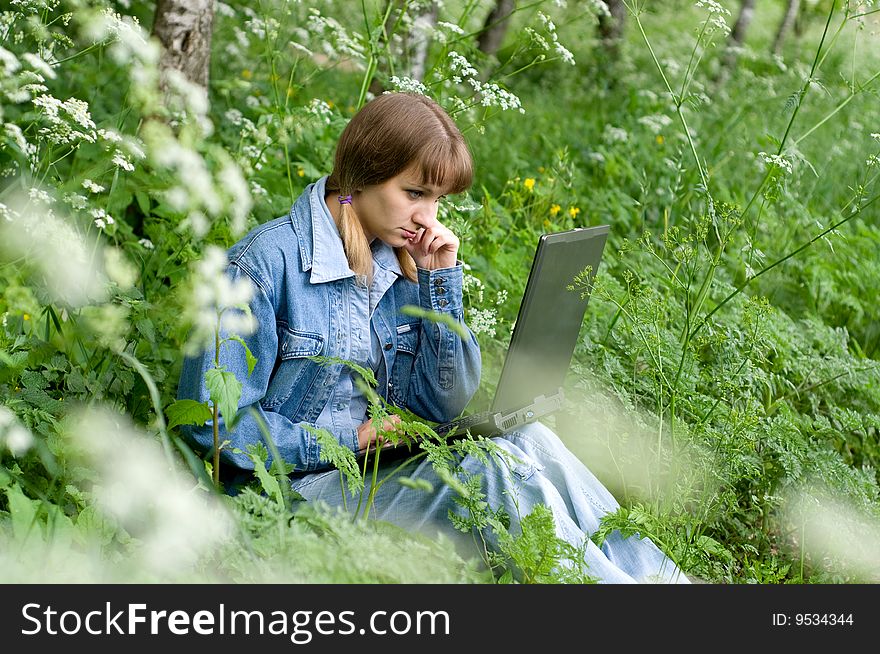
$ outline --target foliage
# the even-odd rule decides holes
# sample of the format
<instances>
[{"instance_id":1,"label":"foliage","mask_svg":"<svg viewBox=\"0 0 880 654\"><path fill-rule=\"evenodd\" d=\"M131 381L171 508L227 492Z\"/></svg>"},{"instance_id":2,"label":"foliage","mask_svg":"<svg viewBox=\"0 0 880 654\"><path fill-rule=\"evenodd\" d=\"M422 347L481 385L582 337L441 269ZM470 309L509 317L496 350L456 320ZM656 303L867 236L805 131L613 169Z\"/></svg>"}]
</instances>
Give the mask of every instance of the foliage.
<instances>
[{"instance_id":1,"label":"foliage","mask_svg":"<svg viewBox=\"0 0 880 654\"><path fill-rule=\"evenodd\" d=\"M202 460L180 436L179 426L237 413L236 380L218 367L211 371L212 400L205 404L175 401L181 356L197 347L240 347L244 341L217 342L219 320L246 329L248 289L223 285L223 251L247 229L284 213L306 184L328 171L336 135L375 88L422 90L439 100L463 127L478 165L473 191L442 206L441 217L461 236L467 321L481 339L485 380L472 405L491 398L537 237L543 232L603 223L612 227L569 378L569 405L554 428L621 500L621 509L603 520L597 543L614 530L655 538L690 575L725 583L845 583L880 579L876 562L863 546L880 521L880 404L877 185L880 133L876 15L858 2L811 2L802 31L779 58L768 53L772 33L756 32L729 76L722 75L730 4L627 2L628 25L617 62L605 59L595 34L597 3L522 2L500 53L488 57L475 46L489 2L444 2L419 82L407 36L424 2L408 3L409 11L383 22L384 3L259 1L245 4L218 3L209 94L178 78L160 90L157 47L142 26L152 21L153 3L92 0L25 0L0 11L0 537L7 580L181 580L388 582L590 582L576 550L555 538L551 517L540 508L521 518L522 532L510 533L510 515L484 504L478 480L459 475L459 456L488 456L492 444L475 439L450 447L426 423L372 396L372 418L398 413L412 436L427 439L426 455L461 498L452 522L477 542L475 558L462 557L448 542L430 541L370 518L371 470L326 446L357 503L343 516L292 496L270 439L246 453L257 467L252 481L234 498L214 493L216 462Z\"/></svg>"}]
</instances>

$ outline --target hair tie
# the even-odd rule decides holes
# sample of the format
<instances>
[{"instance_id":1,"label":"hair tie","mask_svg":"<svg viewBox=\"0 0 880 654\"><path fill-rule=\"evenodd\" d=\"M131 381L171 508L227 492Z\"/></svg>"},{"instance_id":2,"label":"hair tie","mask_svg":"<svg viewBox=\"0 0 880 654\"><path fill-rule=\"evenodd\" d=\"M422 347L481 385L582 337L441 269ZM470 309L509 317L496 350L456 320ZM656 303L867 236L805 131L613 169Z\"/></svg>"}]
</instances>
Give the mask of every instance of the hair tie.
<instances>
[{"instance_id":1,"label":"hair tie","mask_svg":"<svg viewBox=\"0 0 880 654\"><path fill-rule=\"evenodd\" d=\"M352 201L352 195L338 195L338 200L340 204L347 204L351 205Z\"/></svg>"}]
</instances>

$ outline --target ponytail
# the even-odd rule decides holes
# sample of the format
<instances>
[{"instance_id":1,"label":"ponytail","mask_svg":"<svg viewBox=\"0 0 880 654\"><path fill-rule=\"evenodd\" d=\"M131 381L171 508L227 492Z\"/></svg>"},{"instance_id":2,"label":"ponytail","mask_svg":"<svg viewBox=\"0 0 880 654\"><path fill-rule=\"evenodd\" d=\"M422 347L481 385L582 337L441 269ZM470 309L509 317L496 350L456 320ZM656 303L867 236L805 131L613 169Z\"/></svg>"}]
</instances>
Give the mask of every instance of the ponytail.
<instances>
[{"instance_id":1,"label":"ponytail","mask_svg":"<svg viewBox=\"0 0 880 654\"><path fill-rule=\"evenodd\" d=\"M418 278L417 267L413 258L404 248L400 247L394 249L396 255L403 275L412 282L417 282Z\"/></svg>"},{"instance_id":2,"label":"ponytail","mask_svg":"<svg viewBox=\"0 0 880 654\"><path fill-rule=\"evenodd\" d=\"M342 203L340 207L340 211L336 219L336 225L340 235L349 266L356 274L364 276L368 281L372 279L373 267L372 251L361 224L349 203Z\"/></svg>"}]
</instances>

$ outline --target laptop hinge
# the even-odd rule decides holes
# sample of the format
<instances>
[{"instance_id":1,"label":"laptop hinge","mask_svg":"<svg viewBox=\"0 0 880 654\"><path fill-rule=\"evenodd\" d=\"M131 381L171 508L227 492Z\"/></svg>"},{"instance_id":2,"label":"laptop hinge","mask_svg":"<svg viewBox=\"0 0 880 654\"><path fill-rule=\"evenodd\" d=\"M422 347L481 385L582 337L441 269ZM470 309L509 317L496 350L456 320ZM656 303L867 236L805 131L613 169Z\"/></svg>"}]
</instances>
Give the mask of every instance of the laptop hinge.
<instances>
[{"instance_id":1,"label":"laptop hinge","mask_svg":"<svg viewBox=\"0 0 880 654\"><path fill-rule=\"evenodd\" d=\"M564 402L564 393L561 387L551 396L540 395L532 403L515 411L504 414L500 412L492 414L492 418L497 428L504 432L518 425L535 421L542 416L549 414L561 408Z\"/></svg>"}]
</instances>

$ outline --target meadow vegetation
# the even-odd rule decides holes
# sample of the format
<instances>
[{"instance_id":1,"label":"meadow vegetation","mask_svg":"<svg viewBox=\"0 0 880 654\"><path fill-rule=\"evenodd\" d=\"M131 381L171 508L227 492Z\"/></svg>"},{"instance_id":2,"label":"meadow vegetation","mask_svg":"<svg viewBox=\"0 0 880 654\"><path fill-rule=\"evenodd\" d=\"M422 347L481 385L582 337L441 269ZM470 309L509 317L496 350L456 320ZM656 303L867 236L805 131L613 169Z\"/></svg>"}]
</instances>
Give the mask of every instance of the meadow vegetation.
<instances>
[{"instance_id":1,"label":"meadow vegetation","mask_svg":"<svg viewBox=\"0 0 880 654\"><path fill-rule=\"evenodd\" d=\"M590 582L573 551L555 537L551 516L538 510L526 518L523 533L508 533L506 517L482 503L478 483L456 476L454 448L437 441L426 452L459 491L465 516L455 523L465 533L477 524L500 534L501 552L462 552L450 542L429 540L370 518L368 496L356 504L356 519L299 501L284 484L285 467L271 464L272 439L249 452L257 467L251 487L234 498L214 492L215 459L194 453L179 436L179 425L236 413L236 380L218 369L210 381L213 403L175 403L181 356L195 347L237 347L216 342L218 320L246 304L249 290L224 284L222 251L253 226L282 215L307 184L329 171L335 139L350 116L376 89L424 91L442 103L460 124L474 153L477 177L470 193L444 201L441 216L461 237L466 273L466 318L483 348L484 379L472 406L480 409L491 396L539 234L579 226L610 224L609 243L594 283L573 279L569 292L592 292L567 387L567 407L547 421L616 495L622 508L604 520L597 542L613 529L650 535L688 574L712 583L847 583L880 581L880 366L878 174L880 170L880 10L873 1L813 0L801 31L775 56L769 48L784 3L764 2L735 64L725 64L727 34L739 5L728 0L626 1L626 30L613 52L597 35L604 3L545 0L519 4L501 49L490 55L477 49L477 34L491 2L444 0L419 81L412 78L404 35L427 2L414 1L381 32L383 3L349 0L217 3L208 93L177 75L160 87L157 44L148 37L154 3L135 0L13 0L0 14L0 573L4 581L463 582ZM355 496L371 469L327 447ZM404 414L412 432L431 438L430 426ZM396 410L374 397L373 416ZM479 441L457 446L479 453Z\"/></svg>"}]
</instances>

